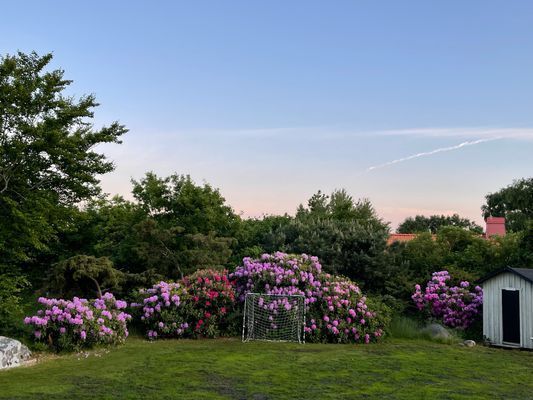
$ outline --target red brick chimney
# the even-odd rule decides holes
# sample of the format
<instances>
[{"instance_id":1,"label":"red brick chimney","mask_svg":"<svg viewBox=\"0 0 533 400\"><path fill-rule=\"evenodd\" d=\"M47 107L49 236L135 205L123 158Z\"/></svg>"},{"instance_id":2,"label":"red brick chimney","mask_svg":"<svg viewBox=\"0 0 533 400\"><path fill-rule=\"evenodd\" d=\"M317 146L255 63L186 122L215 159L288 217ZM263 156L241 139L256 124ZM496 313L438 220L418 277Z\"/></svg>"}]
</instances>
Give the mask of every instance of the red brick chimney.
<instances>
[{"instance_id":1,"label":"red brick chimney","mask_svg":"<svg viewBox=\"0 0 533 400\"><path fill-rule=\"evenodd\" d=\"M485 238L489 238L494 235L505 236L506 232L505 225L505 217L487 217L485 221L486 221L486 227Z\"/></svg>"}]
</instances>

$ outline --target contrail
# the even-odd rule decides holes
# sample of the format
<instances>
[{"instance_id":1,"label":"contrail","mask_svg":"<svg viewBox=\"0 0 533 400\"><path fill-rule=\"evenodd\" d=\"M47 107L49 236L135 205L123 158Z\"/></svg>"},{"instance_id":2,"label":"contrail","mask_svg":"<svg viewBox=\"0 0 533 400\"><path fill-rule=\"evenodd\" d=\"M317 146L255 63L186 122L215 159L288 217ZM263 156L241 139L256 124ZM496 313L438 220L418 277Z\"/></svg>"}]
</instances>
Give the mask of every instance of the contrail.
<instances>
[{"instance_id":1,"label":"contrail","mask_svg":"<svg viewBox=\"0 0 533 400\"><path fill-rule=\"evenodd\" d=\"M451 151L464 147L474 145L485 142L501 139L501 137L494 137L496 138L479 139L479 140L463 142L457 145L448 147L440 148L427 152L418 153L410 156L394 160L381 164L369 167L366 172L385 167L395 164L414 159L421 157L429 156L437 153Z\"/></svg>"}]
</instances>

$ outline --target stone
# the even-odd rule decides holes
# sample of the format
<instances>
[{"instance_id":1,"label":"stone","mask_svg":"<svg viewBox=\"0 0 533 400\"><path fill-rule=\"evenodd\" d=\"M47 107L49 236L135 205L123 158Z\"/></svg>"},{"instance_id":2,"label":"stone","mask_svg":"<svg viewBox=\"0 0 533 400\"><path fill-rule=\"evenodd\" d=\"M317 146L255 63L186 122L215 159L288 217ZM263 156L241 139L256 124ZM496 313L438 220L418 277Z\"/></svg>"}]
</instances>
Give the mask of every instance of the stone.
<instances>
[{"instance_id":1,"label":"stone","mask_svg":"<svg viewBox=\"0 0 533 400\"><path fill-rule=\"evenodd\" d=\"M443 326L439 324L435 323L433 323L426 326L426 327L422 329L422 332L428 334L431 338L436 339L449 339L451 336L450 332Z\"/></svg>"},{"instance_id":2,"label":"stone","mask_svg":"<svg viewBox=\"0 0 533 400\"><path fill-rule=\"evenodd\" d=\"M463 342L466 347L472 347L476 346L476 342L472 340L466 340Z\"/></svg>"},{"instance_id":3,"label":"stone","mask_svg":"<svg viewBox=\"0 0 533 400\"><path fill-rule=\"evenodd\" d=\"M23 345L20 341L6 337L0 335L0 369L15 367L20 365L30 359L31 353L27 346Z\"/></svg>"}]
</instances>

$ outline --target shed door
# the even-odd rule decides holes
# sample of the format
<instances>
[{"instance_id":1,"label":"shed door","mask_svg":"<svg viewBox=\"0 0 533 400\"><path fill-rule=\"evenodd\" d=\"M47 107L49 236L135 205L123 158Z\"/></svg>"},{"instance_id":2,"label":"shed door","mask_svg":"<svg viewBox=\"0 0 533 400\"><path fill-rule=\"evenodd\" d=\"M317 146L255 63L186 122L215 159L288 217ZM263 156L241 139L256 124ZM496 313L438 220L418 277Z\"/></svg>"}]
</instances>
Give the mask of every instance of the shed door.
<instances>
[{"instance_id":1,"label":"shed door","mask_svg":"<svg viewBox=\"0 0 533 400\"><path fill-rule=\"evenodd\" d=\"M520 317L519 294L519 290L502 290L502 311L503 333L503 341L506 342L520 344Z\"/></svg>"}]
</instances>

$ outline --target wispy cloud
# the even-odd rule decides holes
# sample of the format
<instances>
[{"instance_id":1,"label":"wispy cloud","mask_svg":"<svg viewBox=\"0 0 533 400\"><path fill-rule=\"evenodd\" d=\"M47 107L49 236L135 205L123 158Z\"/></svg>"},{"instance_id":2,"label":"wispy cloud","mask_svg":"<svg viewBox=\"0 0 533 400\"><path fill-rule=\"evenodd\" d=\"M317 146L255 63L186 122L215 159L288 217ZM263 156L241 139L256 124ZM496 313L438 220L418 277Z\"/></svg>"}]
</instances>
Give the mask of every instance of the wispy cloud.
<instances>
[{"instance_id":1,"label":"wispy cloud","mask_svg":"<svg viewBox=\"0 0 533 400\"><path fill-rule=\"evenodd\" d=\"M458 127L443 128L439 127L411 128L405 128L381 130L364 130L338 126L318 126L308 126L249 128L223 129L198 128L190 130L185 129L162 132L150 132L150 137L167 140L178 139L185 137L198 137L240 139L262 139L269 140L278 138L283 139L299 139L323 141L341 141L353 138L376 138L386 136L408 136L424 138L462 138L470 140L499 137L500 138L522 140L533 140L533 128Z\"/></svg>"},{"instance_id":2,"label":"wispy cloud","mask_svg":"<svg viewBox=\"0 0 533 400\"><path fill-rule=\"evenodd\" d=\"M366 171L367 172L386 167L396 164L415 159L417 158L430 156L438 153L451 151L478 144L495 140L502 139L501 137L496 137L492 138L480 139L472 141L466 141L454 146L444 147L433 150L426 152L417 153L409 156L397 159L380 164L369 167Z\"/></svg>"},{"instance_id":3,"label":"wispy cloud","mask_svg":"<svg viewBox=\"0 0 533 400\"><path fill-rule=\"evenodd\" d=\"M242 137L265 137L267 138L275 136L305 136L306 139L341 140L352 137L406 136L410 136L432 138L463 138L472 140L488 138L492 139L496 137L500 138L533 140L533 128L505 128L483 127L452 127L448 128L432 127L421 128L378 130L362 130L336 126L297 126L293 127L264 128L250 129L224 130L215 131L217 134Z\"/></svg>"},{"instance_id":4,"label":"wispy cloud","mask_svg":"<svg viewBox=\"0 0 533 400\"><path fill-rule=\"evenodd\" d=\"M495 138L518 139L533 139L533 128L497 128L475 127L436 128L428 128L397 129L368 132L368 135L387 136L413 136L424 137L447 138L460 137L472 139L477 139L488 138L492 140Z\"/></svg>"}]
</instances>

